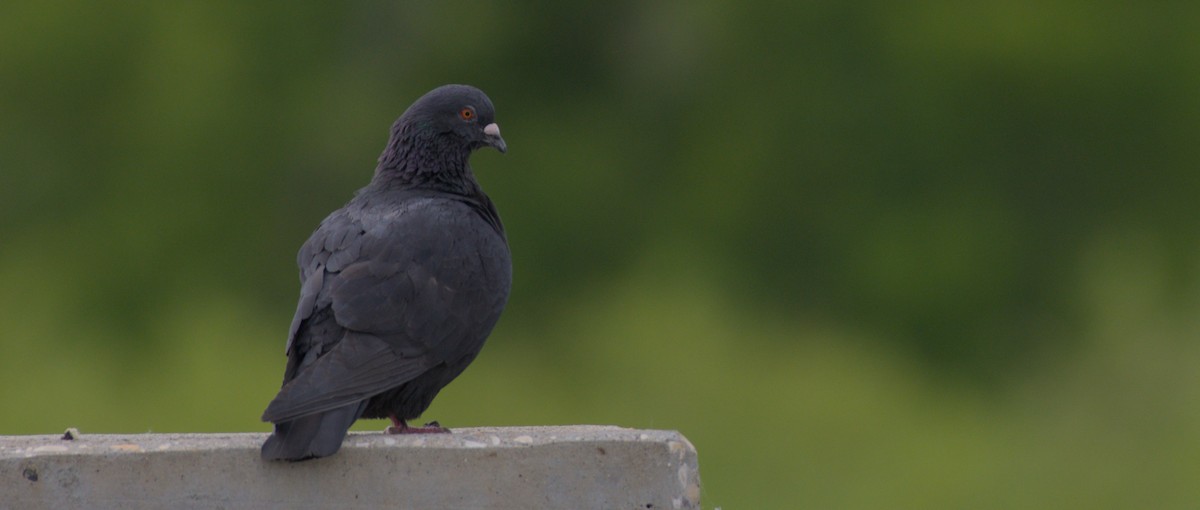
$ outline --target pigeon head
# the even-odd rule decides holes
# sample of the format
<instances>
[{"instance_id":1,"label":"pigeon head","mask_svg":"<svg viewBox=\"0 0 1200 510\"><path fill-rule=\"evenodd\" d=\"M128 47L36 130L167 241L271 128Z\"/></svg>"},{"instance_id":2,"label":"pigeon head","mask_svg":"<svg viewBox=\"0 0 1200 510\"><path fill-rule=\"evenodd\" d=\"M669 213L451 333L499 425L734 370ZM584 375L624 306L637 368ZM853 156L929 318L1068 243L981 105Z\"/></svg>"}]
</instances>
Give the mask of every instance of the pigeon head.
<instances>
[{"instance_id":1,"label":"pigeon head","mask_svg":"<svg viewBox=\"0 0 1200 510\"><path fill-rule=\"evenodd\" d=\"M472 150L485 146L492 146L502 153L506 152L506 143L500 135L499 127L494 120L495 114L493 106L486 94L477 88L465 85L445 85L429 92L417 100L401 117L399 121L410 129L443 138L448 142Z\"/></svg>"},{"instance_id":2,"label":"pigeon head","mask_svg":"<svg viewBox=\"0 0 1200 510\"><path fill-rule=\"evenodd\" d=\"M493 105L485 93L478 89L467 85L444 85L425 94L412 104L393 125L388 146L380 157L376 174L397 173L406 181L414 183L431 178L442 182L458 174L468 176L467 159L474 150L487 146L493 147L502 153L506 152L507 146L496 123Z\"/></svg>"}]
</instances>

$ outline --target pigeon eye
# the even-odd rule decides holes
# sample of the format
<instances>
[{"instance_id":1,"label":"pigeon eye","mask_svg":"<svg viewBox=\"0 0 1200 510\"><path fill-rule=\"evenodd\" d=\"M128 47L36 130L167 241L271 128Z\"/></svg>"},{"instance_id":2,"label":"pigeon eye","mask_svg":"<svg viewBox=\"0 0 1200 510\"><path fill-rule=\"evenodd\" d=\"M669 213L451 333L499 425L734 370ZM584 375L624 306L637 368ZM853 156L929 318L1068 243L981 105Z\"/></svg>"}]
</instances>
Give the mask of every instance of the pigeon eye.
<instances>
[{"instance_id":1,"label":"pigeon eye","mask_svg":"<svg viewBox=\"0 0 1200 510\"><path fill-rule=\"evenodd\" d=\"M460 110L459 115L462 120L467 121L473 120L475 117L475 112L472 108L468 107Z\"/></svg>"}]
</instances>

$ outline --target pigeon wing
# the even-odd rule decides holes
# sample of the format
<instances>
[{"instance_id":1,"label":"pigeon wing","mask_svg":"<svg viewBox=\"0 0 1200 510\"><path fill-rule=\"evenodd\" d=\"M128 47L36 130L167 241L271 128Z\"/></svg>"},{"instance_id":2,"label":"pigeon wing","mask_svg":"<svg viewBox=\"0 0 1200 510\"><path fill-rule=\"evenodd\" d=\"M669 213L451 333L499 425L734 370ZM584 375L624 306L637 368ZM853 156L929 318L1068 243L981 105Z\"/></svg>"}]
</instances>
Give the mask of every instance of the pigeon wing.
<instances>
[{"instance_id":1,"label":"pigeon wing","mask_svg":"<svg viewBox=\"0 0 1200 510\"><path fill-rule=\"evenodd\" d=\"M300 303L293 324L297 332L292 335L287 382L263 415L263 420L277 422L328 410L381 393L416 377L433 366L453 359L457 353L475 352L498 316L508 291L479 284L497 279L493 265L508 271L507 251L503 237L460 201L423 199L405 201L405 206L381 215L367 215L363 221L351 222L348 235L322 226L301 252L301 261L309 257L312 270L303 279ZM357 256L347 265L343 253L352 248ZM494 252L502 252L502 260L494 260Z\"/></svg>"}]
</instances>

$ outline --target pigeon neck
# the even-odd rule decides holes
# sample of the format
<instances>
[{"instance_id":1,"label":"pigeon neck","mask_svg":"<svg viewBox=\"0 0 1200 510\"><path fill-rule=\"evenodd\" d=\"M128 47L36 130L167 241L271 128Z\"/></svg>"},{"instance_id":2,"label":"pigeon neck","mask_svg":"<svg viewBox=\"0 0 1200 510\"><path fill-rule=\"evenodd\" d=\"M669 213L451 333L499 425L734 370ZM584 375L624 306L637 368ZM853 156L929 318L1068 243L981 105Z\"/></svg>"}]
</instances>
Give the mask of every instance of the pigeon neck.
<instances>
[{"instance_id":1,"label":"pigeon neck","mask_svg":"<svg viewBox=\"0 0 1200 510\"><path fill-rule=\"evenodd\" d=\"M470 150L449 145L445 140L438 137L415 136L410 133L401 133L401 136L395 136L380 158L371 185L380 187L399 189L419 188L434 189L469 196L479 193L480 188L471 171L468 162Z\"/></svg>"}]
</instances>

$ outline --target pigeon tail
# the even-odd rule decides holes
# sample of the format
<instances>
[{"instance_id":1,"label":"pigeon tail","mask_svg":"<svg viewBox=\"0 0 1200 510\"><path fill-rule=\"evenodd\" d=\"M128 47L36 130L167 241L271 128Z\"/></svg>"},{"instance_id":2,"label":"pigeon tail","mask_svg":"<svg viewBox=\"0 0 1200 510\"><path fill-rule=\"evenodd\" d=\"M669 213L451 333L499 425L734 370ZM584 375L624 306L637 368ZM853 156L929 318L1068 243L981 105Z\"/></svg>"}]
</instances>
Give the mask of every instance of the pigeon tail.
<instances>
[{"instance_id":1,"label":"pigeon tail","mask_svg":"<svg viewBox=\"0 0 1200 510\"><path fill-rule=\"evenodd\" d=\"M357 420L367 405L365 400L328 411L306 416L290 421L275 424L275 431L262 446L261 453L263 460L276 460L299 461L332 455L339 450L350 426Z\"/></svg>"}]
</instances>

